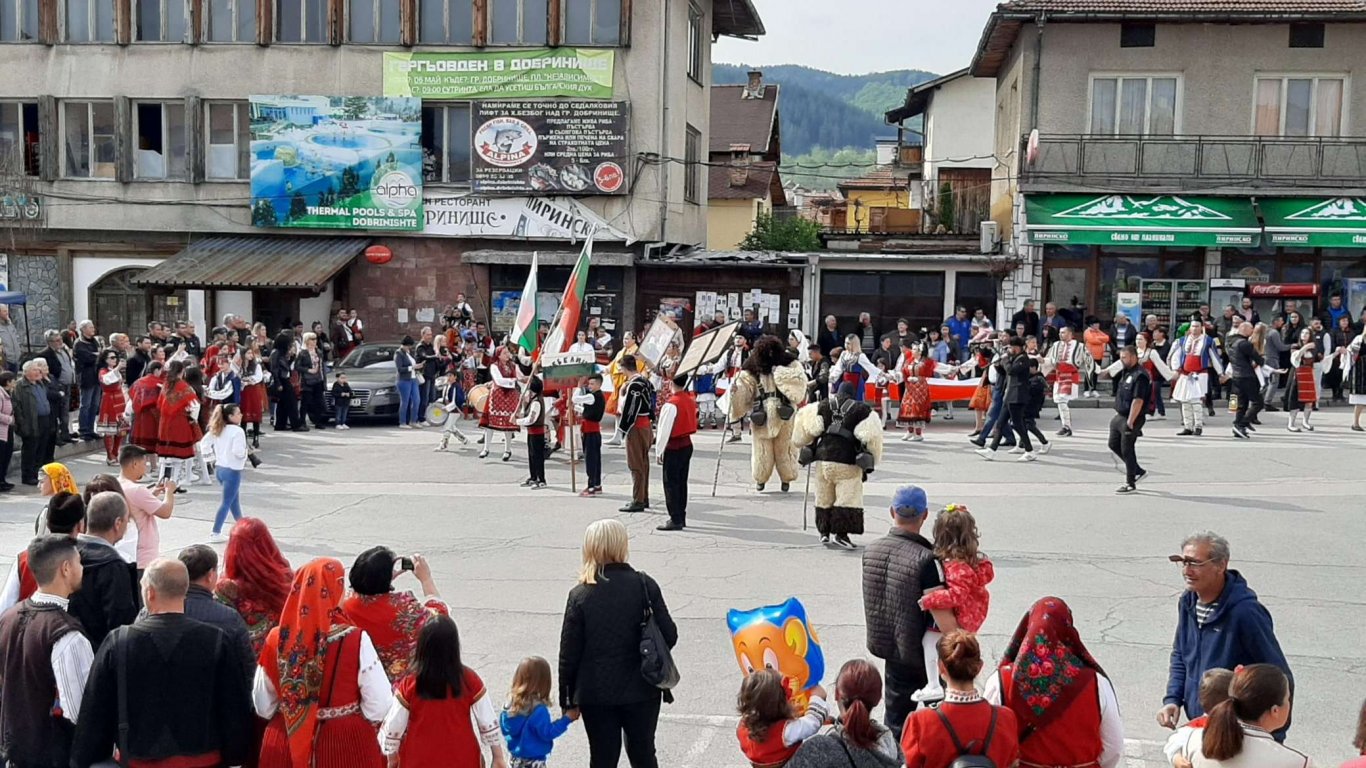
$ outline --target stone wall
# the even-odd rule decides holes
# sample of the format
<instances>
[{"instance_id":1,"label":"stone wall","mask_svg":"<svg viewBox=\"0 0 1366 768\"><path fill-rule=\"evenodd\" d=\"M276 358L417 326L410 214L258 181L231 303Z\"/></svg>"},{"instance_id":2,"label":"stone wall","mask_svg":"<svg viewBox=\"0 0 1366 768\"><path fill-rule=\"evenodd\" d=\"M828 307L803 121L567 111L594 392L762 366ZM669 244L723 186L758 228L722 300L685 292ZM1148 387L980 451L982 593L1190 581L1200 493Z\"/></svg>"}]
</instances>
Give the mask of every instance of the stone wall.
<instances>
[{"instance_id":1,"label":"stone wall","mask_svg":"<svg viewBox=\"0 0 1366 768\"><path fill-rule=\"evenodd\" d=\"M463 292L478 314L482 314L480 296L488 297L489 279L486 266L464 264L461 259L463 241L448 239L375 239L375 244L388 246L393 252L392 260L383 265L370 264L363 255L355 261L341 280L345 290L338 291L339 301L348 308L355 308L365 325L367 342L390 342L399 340L406 334L417 338L425 324L439 330L442 310L454 301L457 293ZM428 312L432 314L431 320L418 320L419 314ZM400 310L406 310L406 322L400 321Z\"/></svg>"},{"instance_id":2,"label":"stone wall","mask_svg":"<svg viewBox=\"0 0 1366 768\"><path fill-rule=\"evenodd\" d=\"M25 328L25 310L17 306L11 307L11 319L20 326L21 333L27 330L29 343L35 351L43 347L42 333L47 329L61 329L65 324L61 317L61 286L58 274L58 261L56 256L11 255L9 257L9 290L27 294L27 318L29 325Z\"/></svg>"}]
</instances>

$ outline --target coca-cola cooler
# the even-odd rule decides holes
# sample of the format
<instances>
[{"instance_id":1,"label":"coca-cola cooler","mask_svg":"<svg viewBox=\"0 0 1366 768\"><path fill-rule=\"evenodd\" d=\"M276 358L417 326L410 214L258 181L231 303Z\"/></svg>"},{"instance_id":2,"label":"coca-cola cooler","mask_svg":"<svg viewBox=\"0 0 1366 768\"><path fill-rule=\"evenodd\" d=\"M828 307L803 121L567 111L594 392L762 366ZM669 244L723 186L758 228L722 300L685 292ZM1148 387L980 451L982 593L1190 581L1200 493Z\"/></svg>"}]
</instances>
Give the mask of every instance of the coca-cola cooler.
<instances>
[{"instance_id":1,"label":"coca-cola cooler","mask_svg":"<svg viewBox=\"0 0 1366 768\"><path fill-rule=\"evenodd\" d=\"M1254 283L1247 286L1246 294L1252 298L1254 307L1263 321L1269 322L1271 318L1288 311L1295 311L1299 313L1306 324L1315 314L1320 293L1319 283Z\"/></svg>"}]
</instances>

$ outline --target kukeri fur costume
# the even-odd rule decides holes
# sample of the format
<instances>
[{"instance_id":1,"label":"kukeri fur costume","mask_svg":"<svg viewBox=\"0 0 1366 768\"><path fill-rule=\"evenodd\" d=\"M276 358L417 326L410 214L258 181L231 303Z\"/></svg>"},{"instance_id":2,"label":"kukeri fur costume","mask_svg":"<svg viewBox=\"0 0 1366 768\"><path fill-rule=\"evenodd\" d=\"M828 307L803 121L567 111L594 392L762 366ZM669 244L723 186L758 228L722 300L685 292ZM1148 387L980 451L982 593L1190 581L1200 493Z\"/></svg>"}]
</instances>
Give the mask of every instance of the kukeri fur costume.
<instances>
[{"instance_id":1,"label":"kukeri fur costume","mask_svg":"<svg viewBox=\"0 0 1366 768\"><path fill-rule=\"evenodd\" d=\"M732 423L747 415L751 416L751 430L753 438L752 469L754 480L760 491L776 469L785 490L798 476L798 468L792 442L792 434L795 412L805 399L807 379L801 364L786 350L783 341L773 336L763 336L756 343L742 370L736 377L729 394L729 417ZM763 418L754 418L755 403L762 403ZM785 410L788 418L782 418Z\"/></svg>"},{"instance_id":2,"label":"kukeri fur costume","mask_svg":"<svg viewBox=\"0 0 1366 768\"><path fill-rule=\"evenodd\" d=\"M800 449L813 446L812 480L816 490L815 512L817 529L823 535L863 534L863 487L866 471L880 464L883 456L883 430L881 420L866 403L851 400L851 389L830 400L809 404L798 410L792 434L793 444ZM841 434L826 434L837 418L844 432L854 435L852 441ZM861 466L856 462L864 451L872 458L872 467Z\"/></svg>"}]
</instances>

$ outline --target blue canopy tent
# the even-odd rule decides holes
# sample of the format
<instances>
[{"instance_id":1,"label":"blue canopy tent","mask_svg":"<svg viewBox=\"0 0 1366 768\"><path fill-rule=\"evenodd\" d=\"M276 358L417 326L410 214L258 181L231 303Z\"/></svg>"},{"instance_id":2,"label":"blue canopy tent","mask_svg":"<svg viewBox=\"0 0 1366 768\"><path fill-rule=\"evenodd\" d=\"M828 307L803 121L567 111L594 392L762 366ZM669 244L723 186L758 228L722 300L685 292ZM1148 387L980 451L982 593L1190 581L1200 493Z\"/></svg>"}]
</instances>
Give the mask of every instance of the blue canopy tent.
<instances>
[{"instance_id":1,"label":"blue canopy tent","mask_svg":"<svg viewBox=\"0 0 1366 768\"><path fill-rule=\"evenodd\" d=\"M11 291L0 291L0 304L13 306L17 304L23 307L24 325L24 332L23 336L25 349L21 357L24 361L32 355L32 349L29 332L29 325L27 311L27 294ZM11 352L6 350L7 355Z\"/></svg>"}]
</instances>

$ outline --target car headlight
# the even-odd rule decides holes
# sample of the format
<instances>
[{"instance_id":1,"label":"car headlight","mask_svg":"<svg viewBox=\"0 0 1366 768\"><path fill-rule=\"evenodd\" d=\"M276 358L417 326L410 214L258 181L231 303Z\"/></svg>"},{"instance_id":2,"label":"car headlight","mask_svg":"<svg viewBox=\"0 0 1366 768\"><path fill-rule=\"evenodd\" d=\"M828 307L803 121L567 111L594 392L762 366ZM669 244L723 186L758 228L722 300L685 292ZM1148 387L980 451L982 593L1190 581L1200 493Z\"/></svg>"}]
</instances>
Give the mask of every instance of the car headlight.
<instances>
[{"instance_id":1,"label":"car headlight","mask_svg":"<svg viewBox=\"0 0 1366 768\"><path fill-rule=\"evenodd\" d=\"M397 391L396 387L380 387L375 392L375 397L386 397L393 396Z\"/></svg>"}]
</instances>

